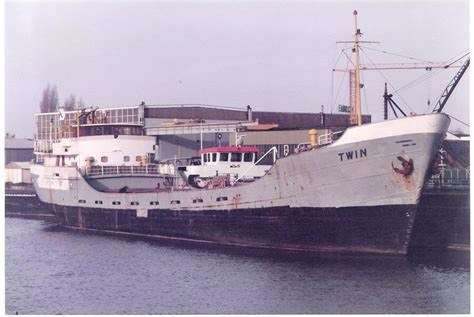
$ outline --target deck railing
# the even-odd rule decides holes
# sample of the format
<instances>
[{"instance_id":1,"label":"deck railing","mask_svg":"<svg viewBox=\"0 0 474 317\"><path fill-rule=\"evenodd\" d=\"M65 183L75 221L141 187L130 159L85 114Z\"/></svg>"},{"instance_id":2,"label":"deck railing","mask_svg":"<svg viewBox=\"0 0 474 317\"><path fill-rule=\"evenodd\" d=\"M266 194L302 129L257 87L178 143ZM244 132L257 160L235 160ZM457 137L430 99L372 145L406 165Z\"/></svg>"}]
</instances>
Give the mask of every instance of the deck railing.
<instances>
[{"instance_id":1,"label":"deck railing","mask_svg":"<svg viewBox=\"0 0 474 317\"><path fill-rule=\"evenodd\" d=\"M431 177L427 182L427 186L433 188L451 188L470 187L470 173L469 169L444 169L438 174Z\"/></svg>"},{"instance_id":2,"label":"deck railing","mask_svg":"<svg viewBox=\"0 0 474 317\"><path fill-rule=\"evenodd\" d=\"M88 167L82 168L81 171L82 174L87 177L93 177L111 175L119 175L123 176L134 175L165 175L167 176L175 174L175 168L173 164L148 164L144 166L132 165L96 165Z\"/></svg>"}]
</instances>

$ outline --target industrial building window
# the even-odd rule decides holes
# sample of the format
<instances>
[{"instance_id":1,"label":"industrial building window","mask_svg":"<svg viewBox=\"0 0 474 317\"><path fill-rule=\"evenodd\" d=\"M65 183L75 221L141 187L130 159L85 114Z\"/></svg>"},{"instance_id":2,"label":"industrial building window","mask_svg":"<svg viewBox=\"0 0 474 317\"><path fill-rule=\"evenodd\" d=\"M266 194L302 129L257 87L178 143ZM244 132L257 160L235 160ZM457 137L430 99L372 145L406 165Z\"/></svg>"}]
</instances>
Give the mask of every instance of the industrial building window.
<instances>
[{"instance_id":1,"label":"industrial building window","mask_svg":"<svg viewBox=\"0 0 474 317\"><path fill-rule=\"evenodd\" d=\"M220 161L227 162L229 157L229 153L220 153Z\"/></svg>"},{"instance_id":2,"label":"industrial building window","mask_svg":"<svg viewBox=\"0 0 474 317\"><path fill-rule=\"evenodd\" d=\"M123 159L124 162L129 162L130 160L130 156L124 156Z\"/></svg>"},{"instance_id":3,"label":"industrial building window","mask_svg":"<svg viewBox=\"0 0 474 317\"><path fill-rule=\"evenodd\" d=\"M101 162L104 163L108 162L108 157L106 156L102 156L101 158Z\"/></svg>"},{"instance_id":4,"label":"industrial building window","mask_svg":"<svg viewBox=\"0 0 474 317\"><path fill-rule=\"evenodd\" d=\"M231 162L240 162L242 159L242 155L241 155L242 153L233 152L232 154L231 152Z\"/></svg>"},{"instance_id":5,"label":"industrial building window","mask_svg":"<svg viewBox=\"0 0 474 317\"><path fill-rule=\"evenodd\" d=\"M252 162L253 160L253 153L244 153L244 162Z\"/></svg>"}]
</instances>

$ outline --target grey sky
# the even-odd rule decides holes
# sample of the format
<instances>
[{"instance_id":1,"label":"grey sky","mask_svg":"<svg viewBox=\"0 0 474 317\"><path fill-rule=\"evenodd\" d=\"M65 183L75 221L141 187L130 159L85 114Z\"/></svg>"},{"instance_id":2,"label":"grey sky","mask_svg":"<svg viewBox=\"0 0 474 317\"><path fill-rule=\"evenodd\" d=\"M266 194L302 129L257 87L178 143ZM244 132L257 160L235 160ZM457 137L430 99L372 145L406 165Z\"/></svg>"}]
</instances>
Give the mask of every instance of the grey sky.
<instances>
[{"instance_id":1,"label":"grey sky","mask_svg":"<svg viewBox=\"0 0 474 317\"><path fill-rule=\"evenodd\" d=\"M336 46L336 41L353 39L353 10L358 9L359 26L364 34L363 39L382 42L369 47L432 61L444 61L469 50L469 7L467 1L415 2L350 1L346 2L253 2L95 2L36 3L7 2L5 12L5 62L6 132L14 133L19 137L32 137L34 132L34 113L38 112L41 93L48 83L57 85L61 104L71 92L83 98L87 106L122 106L139 104L143 99L147 104L198 103L240 107L250 104L256 110L320 112L320 105L325 105L325 111L331 111L331 86L335 104L347 104L347 84L335 99L343 74L335 73L332 81L332 69L343 45ZM399 92L410 108L396 95L395 100L407 110L422 113L426 111L428 98L434 103L458 69L451 69L441 72L411 89ZM374 122L382 119L383 77L376 71L363 73L365 86L363 95L363 112L372 114ZM468 123L469 79L468 73L462 80L446 108L446 112ZM397 89L425 74L422 70L384 71L385 78ZM385 55L367 48L366 52L372 62L410 62L407 60ZM468 128L453 121L453 128L460 127L467 132ZM339 66L345 66L341 59Z\"/></svg>"}]
</instances>

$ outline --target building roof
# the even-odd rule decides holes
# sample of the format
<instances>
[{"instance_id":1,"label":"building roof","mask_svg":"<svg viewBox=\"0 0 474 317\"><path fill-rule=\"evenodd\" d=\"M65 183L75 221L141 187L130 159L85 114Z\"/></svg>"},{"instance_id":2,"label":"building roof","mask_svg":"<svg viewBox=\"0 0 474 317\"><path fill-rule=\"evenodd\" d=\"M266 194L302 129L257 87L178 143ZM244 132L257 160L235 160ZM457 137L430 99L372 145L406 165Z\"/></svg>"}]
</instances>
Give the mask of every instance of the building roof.
<instances>
[{"instance_id":1,"label":"building roof","mask_svg":"<svg viewBox=\"0 0 474 317\"><path fill-rule=\"evenodd\" d=\"M30 169L30 162L11 162L7 164L5 168L8 169Z\"/></svg>"},{"instance_id":2,"label":"building roof","mask_svg":"<svg viewBox=\"0 0 474 317\"><path fill-rule=\"evenodd\" d=\"M199 150L199 153L220 153L241 152L248 152L257 153L259 152L259 148L255 147L241 146L242 147L232 146L227 146L223 147L215 147Z\"/></svg>"},{"instance_id":3,"label":"building roof","mask_svg":"<svg viewBox=\"0 0 474 317\"><path fill-rule=\"evenodd\" d=\"M5 138L5 149L33 149L34 147L34 141L29 139L13 138Z\"/></svg>"},{"instance_id":4,"label":"building roof","mask_svg":"<svg viewBox=\"0 0 474 317\"><path fill-rule=\"evenodd\" d=\"M288 112L252 111L252 120L258 120L259 124L278 124L277 130L282 130L324 128L345 127L349 126L349 114L312 113ZM214 120L247 121L247 110L244 109L240 110L201 105L172 105L170 106L147 106L145 109L145 118L178 119L186 119L190 120L195 119ZM371 123L371 115L362 115L362 123Z\"/></svg>"}]
</instances>

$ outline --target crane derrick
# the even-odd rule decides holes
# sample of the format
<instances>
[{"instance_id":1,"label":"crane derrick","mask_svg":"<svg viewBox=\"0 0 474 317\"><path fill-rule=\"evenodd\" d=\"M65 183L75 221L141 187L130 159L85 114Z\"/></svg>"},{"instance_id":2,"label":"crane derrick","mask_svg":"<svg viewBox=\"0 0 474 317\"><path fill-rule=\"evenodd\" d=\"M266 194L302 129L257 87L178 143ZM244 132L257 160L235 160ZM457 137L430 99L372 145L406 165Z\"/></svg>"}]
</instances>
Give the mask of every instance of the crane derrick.
<instances>
[{"instance_id":1,"label":"crane derrick","mask_svg":"<svg viewBox=\"0 0 474 317\"><path fill-rule=\"evenodd\" d=\"M438 101L432 112L435 113L440 113L443 109L447 101L462 77L469 66L470 62L470 58L469 57L445 89L442 95Z\"/></svg>"}]
</instances>

